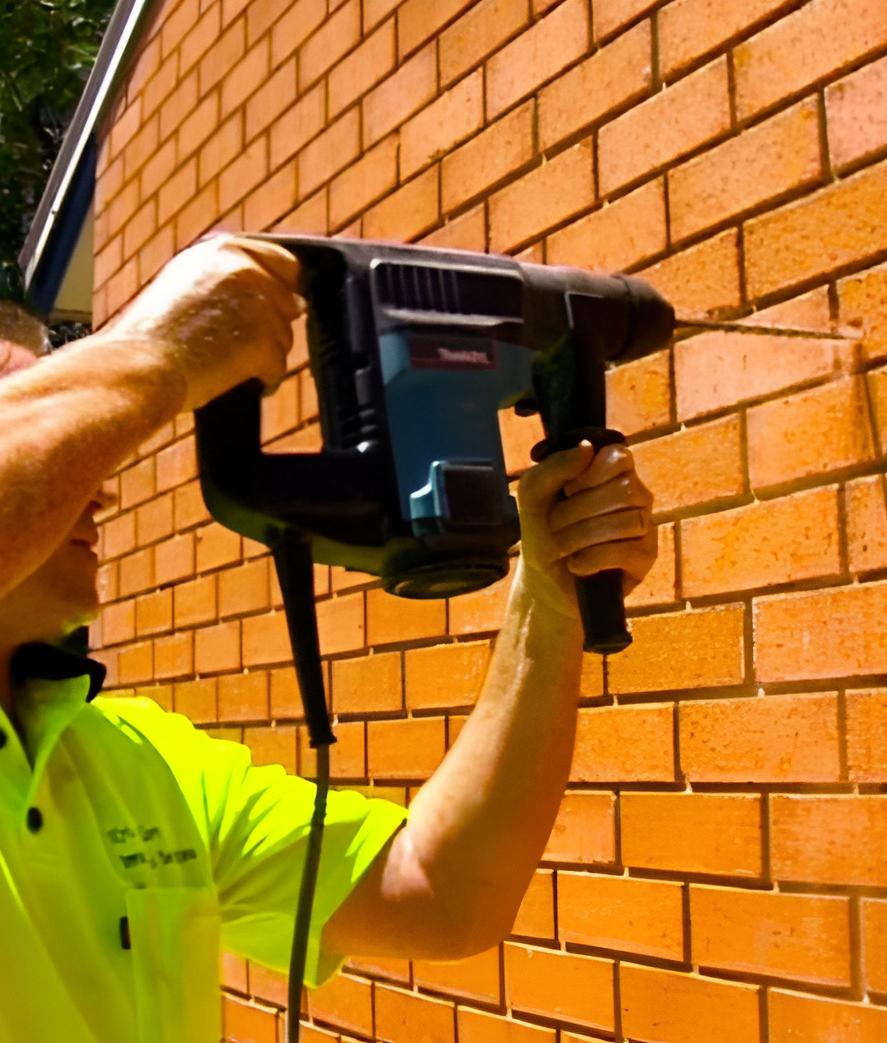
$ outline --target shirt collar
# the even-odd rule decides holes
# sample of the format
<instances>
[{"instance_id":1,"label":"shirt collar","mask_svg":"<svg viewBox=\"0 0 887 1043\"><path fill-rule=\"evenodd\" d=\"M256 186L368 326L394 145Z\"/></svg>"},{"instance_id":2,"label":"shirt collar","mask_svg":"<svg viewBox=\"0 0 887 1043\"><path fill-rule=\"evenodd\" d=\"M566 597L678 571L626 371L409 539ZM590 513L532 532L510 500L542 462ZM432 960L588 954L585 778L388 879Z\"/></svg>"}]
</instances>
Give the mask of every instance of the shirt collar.
<instances>
[{"instance_id":1,"label":"shirt collar","mask_svg":"<svg viewBox=\"0 0 887 1043\"><path fill-rule=\"evenodd\" d=\"M57 646L44 643L34 642L19 646L13 654L10 666L11 675L13 682L19 684L36 679L55 681L85 676L89 677L89 688L85 700L90 703L101 690L106 674L105 664Z\"/></svg>"}]
</instances>

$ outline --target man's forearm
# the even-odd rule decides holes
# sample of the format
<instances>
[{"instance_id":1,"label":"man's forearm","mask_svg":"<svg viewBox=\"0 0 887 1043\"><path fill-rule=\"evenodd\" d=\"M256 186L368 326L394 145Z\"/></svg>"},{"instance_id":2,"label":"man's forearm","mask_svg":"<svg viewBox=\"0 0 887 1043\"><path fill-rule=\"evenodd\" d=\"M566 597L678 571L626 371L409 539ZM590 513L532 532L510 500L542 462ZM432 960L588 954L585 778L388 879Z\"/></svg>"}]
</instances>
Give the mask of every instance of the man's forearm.
<instances>
[{"instance_id":1,"label":"man's forearm","mask_svg":"<svg viewBox=\"0 0 887 1043\"><path fill-rule=\"evenodd\" d=\"M478 703L454 745L432 778L423 786L413 802L406 832L433 889L482 945L487 936L491 942L507 932L546 843L568 779L576 727L582 640L580 623L554 611L534 596L523 563L519 563L504 623Z\"/></svg>"},{"instance_id":2,"label":"man's forearm","mask_svg":"<svg viewBox=\"0 0 887 1043\"><path fill-rule=\"evenodd\" d=\"M77 519L100 485L155 429L175 415L184 397L184 382L174 369L164 369L153 355L130 345L114 345L100 337L90 337L0 382L0 597L7 593L42 564Z\"/></svg>"}]
</instances>

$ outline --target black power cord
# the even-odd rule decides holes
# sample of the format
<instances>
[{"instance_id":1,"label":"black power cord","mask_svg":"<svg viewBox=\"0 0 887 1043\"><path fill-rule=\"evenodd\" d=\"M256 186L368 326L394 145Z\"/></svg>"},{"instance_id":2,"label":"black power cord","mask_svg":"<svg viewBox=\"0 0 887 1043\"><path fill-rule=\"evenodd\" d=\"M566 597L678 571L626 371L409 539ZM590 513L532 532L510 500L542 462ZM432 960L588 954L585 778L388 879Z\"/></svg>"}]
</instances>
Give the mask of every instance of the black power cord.
<instances>
[{"instance_id":1,"label":"black power cord","mask_svg":"<svg viewBox=\"0 0 887 1043\"><path fill-rule=\"evenodd\" d=\"M331 729L325 696L314 600L313 559L310 544L297 538L284 536L273 548L273 556L283 599L289 636L312 748L316 749L316 793L295 920L289 973L288 1000L287 1043L298 1043L300 1032L300 1010L314 897L320 861L329 782L329 746L336 741Z\"/></svg>"}]
</instances>

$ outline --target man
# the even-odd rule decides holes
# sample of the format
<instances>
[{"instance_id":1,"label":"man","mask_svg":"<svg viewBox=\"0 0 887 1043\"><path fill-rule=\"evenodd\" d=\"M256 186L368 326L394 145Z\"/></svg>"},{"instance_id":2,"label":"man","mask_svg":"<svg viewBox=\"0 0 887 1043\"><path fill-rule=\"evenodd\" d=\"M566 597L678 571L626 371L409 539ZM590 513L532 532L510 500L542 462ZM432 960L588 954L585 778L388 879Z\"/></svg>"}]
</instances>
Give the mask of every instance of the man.
<instances>
[{"instance_id":1,"label":"man","mask_svg":"<svg viewBox=\"0 0 887 1043\"><path fill-rule=\"evenodd\" d=\"M0 406L0 916L4 932L0 1004L0 1039L104 1043L112 1040L199 1041L219 1039L217 974L219 945L280 970L286 968L314 787L276 767L251 767L246 747L211 739L149 700L97 697L101 668L59 649L59 638L97 614L94 514L103 500L95 490L158 426L256 375L272 390L284 376L292 322L299 310L297 261L272 243L226 236L202 242L177 256L120 316L103 330L35 364L20 345L0 343ZM455 959L490 947L507 934L548 836L568 777L577 712L582 634L573 592L574 576L621 567L627 592L643 579L656 557L650 494L637 477L627 448L581 446L529 469L519 484L523 544L505 619L477 706L447 756L413 801L408 816L397 806L347 793L331 793L308 956L308 984L325 980L347 955Z\"/></svg>"}]
</instances>

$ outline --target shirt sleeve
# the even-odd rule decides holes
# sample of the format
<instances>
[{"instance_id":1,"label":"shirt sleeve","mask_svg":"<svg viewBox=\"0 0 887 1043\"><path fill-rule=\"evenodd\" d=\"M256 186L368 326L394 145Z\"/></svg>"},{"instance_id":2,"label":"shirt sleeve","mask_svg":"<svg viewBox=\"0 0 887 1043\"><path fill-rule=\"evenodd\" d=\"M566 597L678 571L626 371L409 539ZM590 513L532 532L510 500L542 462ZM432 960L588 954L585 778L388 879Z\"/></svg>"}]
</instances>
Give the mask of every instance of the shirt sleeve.
<instances>
[{"instance_id":1,"label":"shirt sleeve","mask_svg":"<svg viewBox=\"0 0 887 1043\"><path fill-rule=\"evenodd\" d=\"M281 765L254 766L249 748L239 743L211 738L182 715L165 711L149 698L98 698L99 702L137 729L158 751L172 770L207 845L221 909L223 946L230 951L284 973L289 967L295 915L316 791L315 784L288 774ZM407 810L389 801L366 798L356 792L329 790L320 863L307 951L306 984L312 987L323 983L339 969L347 955L330 951L323 946L322 929L406 819Z\"/></svg>"}]
</instances>

